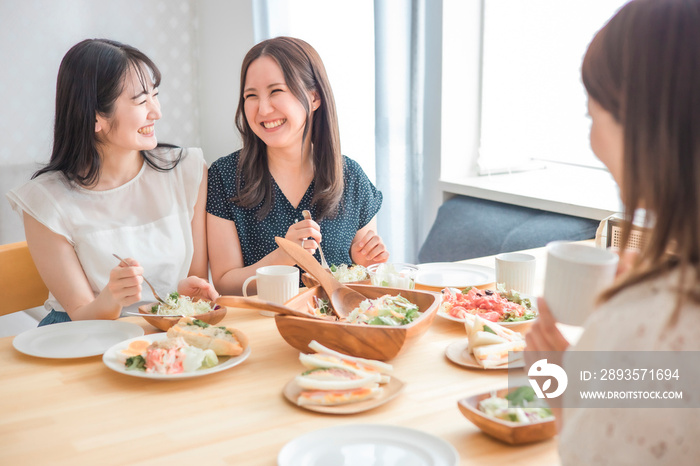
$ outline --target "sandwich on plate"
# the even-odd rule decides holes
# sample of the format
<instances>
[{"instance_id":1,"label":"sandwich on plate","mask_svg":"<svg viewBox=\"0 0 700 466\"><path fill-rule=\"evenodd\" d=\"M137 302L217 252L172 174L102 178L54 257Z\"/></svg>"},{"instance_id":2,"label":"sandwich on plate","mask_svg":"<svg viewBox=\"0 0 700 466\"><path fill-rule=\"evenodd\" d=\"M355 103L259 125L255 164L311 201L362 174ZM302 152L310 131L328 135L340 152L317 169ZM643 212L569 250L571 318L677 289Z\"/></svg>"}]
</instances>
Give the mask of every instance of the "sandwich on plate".
<instances>
[{"instance_id":1,"label":"sandwich on plate","mask_svg":"<svg viewBox=\"0 0 700 466\"><path fill-rule=\"evenodd\" d=\"M166 339L158 341L150 342L143 340L136 340L130 343L128 347L117 354L118 360L125 364L127 370L140 370L148 373L167 374L175 374L194 371L215 366L220 362L218 356L236 356L241 354L247 345L247 338L243 333L235 329L221 326L213 326L200 320L189 317L182 317L177 324L168 330Z\"/></svg>"},{"instance_id":2,"label":"sandwich on plate","mask_svg":"<svg viewBox=\"0 0 700 466\"><path fill-rule=\"evenodd\" d=\"M223 326L214 326L200 320L189 317L184 317L179 320L177 324L169 329L167 333L169 338L181 337L189 344L204 349L210 349L214 351L217 356L237 356L241 354L247 344L245 335L235 329Z\"/></svg>"},{"instance_id":3,"label":"sandwich on plate","mask_svg":"<svg viewBox=\"0 0 700 466\"><path fill-rule=\"evenodd\" d=\"M388 383L390 379L388 373L394 369L391 365L378 361L354 357L340 353L325 347L313 340L308 346L317 353L309 354L300 353L300 360L307 370L295 378L295 382L302 390L297 399L297 405L337 405L367 400L379 396L383 390L380 384Z\"/></svg>"},{"instance_id":4,"label":"sandwich on plate","mask_svg":"<svg viewBox=\"0 0 700 466\"><path fill-rule=\"evenodd\" d=\"M515 362L522 359L522 353L525 348L525 340L521 334L504 327L497 323L486 320L478 315L470 315L466 317L465 326L469 341L467 351L473 355L477 362L485 368L491 368L501 366L506 366L510 362ZM515 353L509 361L509 352Z\"/></svg>"}]
</instances>

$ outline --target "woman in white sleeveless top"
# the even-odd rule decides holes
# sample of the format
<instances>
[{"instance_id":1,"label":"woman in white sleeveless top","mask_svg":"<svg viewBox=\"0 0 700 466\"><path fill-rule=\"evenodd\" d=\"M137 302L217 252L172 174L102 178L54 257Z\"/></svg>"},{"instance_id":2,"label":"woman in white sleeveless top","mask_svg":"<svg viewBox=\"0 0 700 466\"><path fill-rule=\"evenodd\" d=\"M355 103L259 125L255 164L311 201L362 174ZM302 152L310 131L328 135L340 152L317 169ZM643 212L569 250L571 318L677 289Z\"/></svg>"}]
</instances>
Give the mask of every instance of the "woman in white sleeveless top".
<instances>
[{"instance_id":1,"label":"woman in white sleeveless top","mask_svg":"<svg viewBox=\"0 0 700 466\"><path fill-rule=\"evenodd\" d=\"M207 169L200 149L183 149L157 144L155 124L162 116L157 96L161 75L154 63L137 49L114 41L90 38L77 44L64 56L58 73L53 151L49 163L35 174L32 180L7 195L12 206L23 218L26 237L32 257L50 293L46 308L52 311L39 325L74 320L119 318L123 310L155 300L149 288L142 288L143 273L162 295L176 291L186 295L214 299L219 295L209 283L205 223ZM127 265L121 264L112 254L126 258Z\"/></svg>"}]
</instances>

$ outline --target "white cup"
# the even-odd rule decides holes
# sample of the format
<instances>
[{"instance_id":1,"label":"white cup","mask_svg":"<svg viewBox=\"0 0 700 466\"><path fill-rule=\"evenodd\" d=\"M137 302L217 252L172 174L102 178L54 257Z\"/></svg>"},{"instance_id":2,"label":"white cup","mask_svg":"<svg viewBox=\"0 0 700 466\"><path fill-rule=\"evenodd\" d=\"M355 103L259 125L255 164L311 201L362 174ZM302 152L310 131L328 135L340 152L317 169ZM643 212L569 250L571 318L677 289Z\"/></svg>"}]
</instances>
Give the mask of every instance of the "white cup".
<instances>
[{"instance_id":1,"label":"white cup","mask_svg":"<svg viewBox=\"0 0 700 466\"><path fill-rule=\"evenodd\" d=\"M534 294L535 276L536 260L534 256L522 253L503 253L496 256L495 261L496 283L504 285L506 291L514 290L520 293L532 296Z\"/></svg>"},{"instance_id":2,"label":"white cup","mask_svg":"<svg viewBox=\"0 0 700 466\"><path fill-rule=\"evenodd\" d=\"M269 301L278 304L283 304L295 296L299 293L299 271L296 267L284 265L274 265L258 268L255 275L246 279L242 287L243 295L247 297L247 286L252 280L257 280L257 297L262 300ZM275 314L270 311L260 311L260 315L271 316Z\"/></svg>"},{"instance_id":3,"label":"white cup","mask_svg":"<svg viewBox=\"0 0 700 466\"><path fill-rule=\"evenodd\" d=\"M547 262L545 278L544 298L553 316L561 323L581 326L594 309L599 294L613 283L617 269L618 255L611 251L590 246L562 241L556 241L547 244Z\"/></svg>"}]
</instances>

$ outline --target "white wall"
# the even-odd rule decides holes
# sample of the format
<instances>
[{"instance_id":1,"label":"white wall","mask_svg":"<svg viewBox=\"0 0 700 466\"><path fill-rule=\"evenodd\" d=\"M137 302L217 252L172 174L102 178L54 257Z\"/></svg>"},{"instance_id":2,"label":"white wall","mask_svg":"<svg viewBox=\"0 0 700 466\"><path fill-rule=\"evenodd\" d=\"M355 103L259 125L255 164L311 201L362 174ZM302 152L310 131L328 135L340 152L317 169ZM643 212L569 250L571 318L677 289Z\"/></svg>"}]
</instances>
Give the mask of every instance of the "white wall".
<instances>
[{"instance_id":1,"label":"white wall","mask_svg":"<svg viewBox=\"0 0 700 466\"><path fill-rule=\"evenodd\" d=\"M241 142L234 121L238 100L240 81L240 67L246 53L254 44L252 0L200 0L196 2L200 28L198 36L199 82L198 91L200 111L200 126L201 144L205 157L209 163L240 148Z\"/></svg>"},{"instance_id":2,"label":"white wall","mask_svg":"<svg viewBox=\"0 0 700 466\"><path fill-rule=\"evenodd\" d=\"M56 76L61 59L71 46L86 38L110 38L135 46L151 57L161 70L163 77L159 96L164 116L157 126L158 140L185 146L202 146L208 162L239 148L233 117L237 103L239 69L243 56L253 44L252 0L1 0L0 6L0 62L3 66L0 82L0 101L4 103L0 116L0 205L0 244L24 239L20 218L11 211L3 194L23 183L39 165L48 162L51 150Z\"/></svg>"}]
</instances>

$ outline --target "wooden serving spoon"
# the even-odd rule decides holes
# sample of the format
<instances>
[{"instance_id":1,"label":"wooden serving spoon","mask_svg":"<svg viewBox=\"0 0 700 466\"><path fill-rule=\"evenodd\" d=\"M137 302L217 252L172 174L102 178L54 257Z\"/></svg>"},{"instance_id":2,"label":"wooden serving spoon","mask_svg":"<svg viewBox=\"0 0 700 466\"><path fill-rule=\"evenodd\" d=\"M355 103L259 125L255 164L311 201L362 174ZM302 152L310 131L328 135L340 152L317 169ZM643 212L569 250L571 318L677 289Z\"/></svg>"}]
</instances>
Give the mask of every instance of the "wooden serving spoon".
<instances>
[{"instance_id":1,"label":"wooden serving spoon","mask_svg":"<svg viewBox=\"0 0 700 466\"><path fill-rule=\"evenodd\" d=\"M299 317L320 319L323 320L329 320L325 317L317 316L312 314L308 314L301 311L271 302L257 299L237 296L220 296L215 302L219 305L227 307L262 310L266 310L285 315L289 315Z\"/></svg>"},{"instance_id":2,"label":"wooden serving spoon","mask_svg":"<svg viewBox=\"0 0 700 466\"><path fill-rule=\"evenodd\" d=\"M279 247L295 260L296 263L316 279L329 297L334 312L340 319L346 319L351 312L358 307L361 302L367 299L365 296L341 283L337 280L325 269L317 262L315 258L299 245L284 238L276 237L275 240Z\"/></svg>"}]
</instances>

